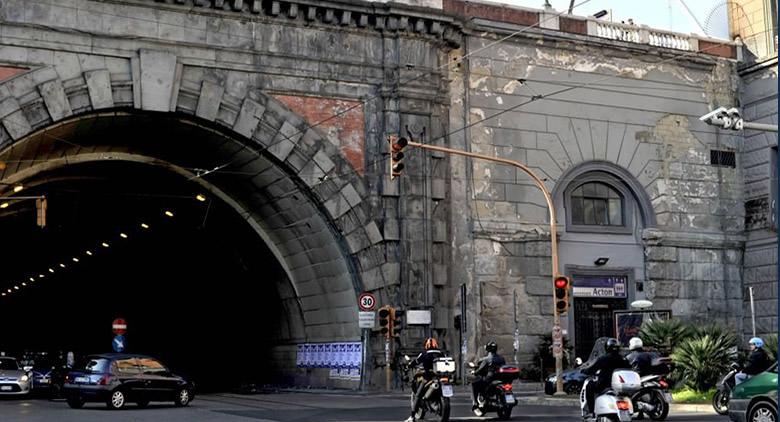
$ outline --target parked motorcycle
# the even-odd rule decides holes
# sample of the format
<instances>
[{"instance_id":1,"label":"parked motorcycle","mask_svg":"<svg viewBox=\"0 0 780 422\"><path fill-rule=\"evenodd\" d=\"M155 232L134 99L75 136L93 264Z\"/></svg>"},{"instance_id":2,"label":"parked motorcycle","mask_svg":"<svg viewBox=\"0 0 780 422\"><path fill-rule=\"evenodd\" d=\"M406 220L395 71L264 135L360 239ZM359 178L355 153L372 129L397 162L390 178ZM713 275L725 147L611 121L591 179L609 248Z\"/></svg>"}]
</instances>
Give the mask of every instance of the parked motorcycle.
<instances>
[{"instance_id":1,"label":"parked motorcycle","mask_svg":"<svg viewBox=\"0 0 780 422\"><path fill-rule=\"evenodd\" d=\"M717 386L717 391L713 397L712 405L716 412L721 415L728 415L728 406L731 392L736 384L735 376L740 371L741 367L738 363L732 363L730 366L730 371L722 377Z\"/></svg>"},{"instance_id":2,"label":"parked motorcycle","mask_svg":"<svg viewBox=\"0 0 780 422\"><path fill-rule=\"evenodd\" d=\"M631 422L634 411L631 396L642 389L641 380L639 374L633 371L627 370L617 370L613 372L611 380L611 387L597 395L594 404L594 409L595 419L588 417L588 409L587 404L586 391L588 384L596 381L590 377L585 383L580 394L580 400L582 416L584 421L607 422Z\"/></svg>"},{"instance_id":3,"label":"parked motorcycle","mask_svg":"<svg viewBox=\"0 0 780 422\"><path fill-rule=\"evenodd\" d=\"M450 411L450 399L453 395L452 377L454 376L456 370L454 360L450 357L443 357L434 360L433 371L436 377L427 381L421 378L421 384L415 387L412 381L411 401L411 405L414 405L417 389L421 388L425 389L419 408L414 417L420 420L424 418L427 412L436 415L439 422L445 422L449 421ZM408 371L411 369L408 364L410 358L405 355L404 373L405 371L404 381L409 381Z\"/></svg>"},{"instance_id":4,"label":"parked motorcycle","mask_svg":"<svg viewBox=\"0 0 780 422\"><path fill-rule=\"evenodd\" d=\"M499 420L506 420L510 419L513 408L517 405L517 401L513 393L512 381L519 379L519 368L511 365L502 365L496 372L495 377L488 386L486 386L485 391L479 393L477 397L477 408L473 410L476 416L482 416L490 412L497 412ZM469 365L473 369L477 364L470 361ZM474 369L470 372L474 374Z\"/></svg>"}]
</instances>

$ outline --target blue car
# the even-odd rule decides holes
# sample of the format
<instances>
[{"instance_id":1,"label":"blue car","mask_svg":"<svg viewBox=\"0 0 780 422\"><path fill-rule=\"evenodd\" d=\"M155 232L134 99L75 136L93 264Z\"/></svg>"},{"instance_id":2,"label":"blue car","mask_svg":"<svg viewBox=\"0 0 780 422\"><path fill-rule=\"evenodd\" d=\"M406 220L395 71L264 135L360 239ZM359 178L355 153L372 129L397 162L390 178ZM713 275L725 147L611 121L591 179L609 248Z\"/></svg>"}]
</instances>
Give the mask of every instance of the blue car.
<instances>
[{"instance_id":1,"label":"blue car","mask_svg":"<svg viewBox=\"0 0 780 422\"><path fill-rule=\"evenodd\" d=\"M564 390L566 394L573 395L579 394L580 391L584 382L588 377L577 368L562 372L563 384ZM555 394L556 388L557 378L555 374L553 374L546 379L544 389L546 394L551 395Z\"/></svg>"}]
</instances>

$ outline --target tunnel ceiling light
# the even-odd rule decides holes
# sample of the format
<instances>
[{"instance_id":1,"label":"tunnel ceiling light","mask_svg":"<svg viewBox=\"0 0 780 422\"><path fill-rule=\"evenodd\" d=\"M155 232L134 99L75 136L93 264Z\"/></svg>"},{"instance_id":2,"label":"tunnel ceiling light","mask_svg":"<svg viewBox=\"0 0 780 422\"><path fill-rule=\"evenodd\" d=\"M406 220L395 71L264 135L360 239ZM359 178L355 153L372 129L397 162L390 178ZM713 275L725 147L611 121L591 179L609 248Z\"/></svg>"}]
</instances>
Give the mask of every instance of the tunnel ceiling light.
<instances>
[{"instance_id":1,"label":"tunnel ceiling light","mask_svg":"<svg viewBox=\"0 0 780 422\"><path fill-rule=\"evenodd\" d=\"M101 245L106 248L110 247L109 246L109 244L105 242L102 242Z\"/></svg>"},{"instance_id":2,"label":"tunnel ceiling light","mask_svg":"<svg viewBox=\"0 0 780 422\"><path fill-rule=\"evenodd\" d=\"M14 186L13 190L16 194L17 193L23 190L24 188L22 184L18 184Z\"/></svg>"},{"instance_id":3,"label":"tunnel ceiling light","mask_svg":"<svg viewBox=\"0 0 780 422\"><path fill-rule=\"evenodd\" d=\"M13 290L9 288L7 291L9 292L7 293L11 293L12 291Z\"/></svg>"},{"instance_id":4,"label":"tunnel ceiling light","mask_svg":"<svg viewBox=\"0 0 780 422\"><path fill-rule=\"evenodd\" d=\"M128 235L124 233L120 233L120 237L125 238L123 239L127 239L128 237Z\"/></svg>"},{"instance_id":5,"label":"tunnel ceiling light","mask_svg":"<svg viewBox=\"0 0 780 422\"><path fill-rule=\"evenodd\" d=\"M18 286L14 286L15 291L16 290L19 290L19 286L17 285Z\"/></svg>"},{"instance_id":6,"label":"tunnel ceiling light","mask_svg":"<svg viewBox=\"0 0 780 422\"><path fill-rule=\"evenodd\" d=\"M44 274L39 274L38 277L40 278L44 278L45 277Z\"/></svg>"},{"instance_id":7,"label":"tunnel ceiling light","mask_svg":"<svg viewBox=\"0 0 780 422\"><path fill-rule=\"evenodd\" d=\"M72 260L74 262L79 262L79 259L75 257L73 257Z\"/></svg>"},{"instance_id":8,"label":"tunnel ceiling light","mask_svg":"<svg viewBox=\"0 0 780 422\"><path fill-rule=\"evenodd\" d=\"M141 223L141 227L145 229L149 229L150 227L149 225L145 223Z\"/></svg>"},{"instance_id":9,"label":"tunnel ceiling light","mask_svg":"<svg viewBox=\"0 0 780 422\"><path fill-rule=\"evenodd\" d=\"M164 213L165 215L169 217L173 217L174 215L171 211L167 210Z\"/></svg>"},{"instance_id":10,"label":"tunnel ceiling light","mask_svg":"<svg viewBox=\"0 0 780 422\"><path fill-rule=\"evenodd\" d=\"M54 269L53 268L49 268L48 270L50 273L54 273Z\"/></svg>"},{"instance_id":11,"label":"tunnel ceiling light","mask_svg":"<svg viewBox=\"0 0 780 422\"><path fill-rule=\"evenodd\" d=\"M62 263L61 263L58 265L62 268L63 268L67 267Z\"/></svg>"},{"instance_id":12,"label":"tunnel ceiling light","mask_svg":"<svg viewBox=\"0 0 780 422\"><path fill-rule=\"evenodd\" d=\"M89 256L91 256L94 254L89 250L88 249L85 253Z\"/></svg>"},{"instance_id":13,"label":"tunnel ceiling light","mask_svg":"<svg viewBox=\"0 0 780 422\"><path fill-rule=\"evenodd\" d=\"M4 292L3 291L2 296L6 296L6 293Z\"/></svg>"},{"instance_id":14,"label":"tunnel ceiling light","mask_svg":"<svg viewBox=\"0 0 780 422\"><path fill-rule=\"evenodd\" d=\"M6 209L9 205L9 203L7 202L2 202L4 203L0 204L0 208Z\"/></svg>"},{"instance_id":15,"label":"tunnel ceiling light","mask_svg":"<svg viewBox=\"0 0 780 422\"><path fill-rule=\"evenodd\" d=\"M33 282L36 280L32 277L29 277L29 279L32 283Z\"/></svg>"},{"instance_id":16,"label":"tunnel ceiling light","mask_svg":"<svg viewBox=\"0 0 780 422\"><path fill-rule=\"evenodd\" d=\"M21 285L23 286L27 286L26 282L22 282Z\"/></svg>"},{"instance_id":17,"label":"tunnel ceiling light","mask_svg":"<svg viewBox=\"0 0 780 422\"><path fill-rule=\"evenodd\" d=\"M206 200L207 198L203 195L202 194L198 194L197 196L196 194L196 199L201 202L207 201Z\"/></svg>"}]
</instances>

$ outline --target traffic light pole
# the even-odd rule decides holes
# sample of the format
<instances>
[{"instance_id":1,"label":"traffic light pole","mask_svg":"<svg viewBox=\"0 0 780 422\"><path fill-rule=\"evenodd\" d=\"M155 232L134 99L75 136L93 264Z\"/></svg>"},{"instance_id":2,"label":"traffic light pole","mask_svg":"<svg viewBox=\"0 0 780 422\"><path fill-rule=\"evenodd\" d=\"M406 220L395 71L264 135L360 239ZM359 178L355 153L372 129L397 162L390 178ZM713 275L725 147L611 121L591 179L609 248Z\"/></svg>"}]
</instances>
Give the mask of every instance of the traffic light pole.
<instances>
[{"instance_id":1,"label":"traffic light pole","mask_svg":"<svg viewBox=\"0 0 780 422\"><path fill-rule=\"evenodd\" d=\"M547 203L550 221L551 253L551 259L552 275L553 281L558 274L558 257L557 236L556 215L552 197L542 180L529 168L523 164L516 161L444 147L415 142L410 140L408 146L478 159L512 166L520 169L528 175L542 192ZM556 353L555 358L556 376L557 380L556 387L556 395L561 395L565 394L563 388L562 369L562 356ZM555 307L555 290L553 287L553 305L554 327L560 327L560 316Z\"/></svg>"}]
</instances>

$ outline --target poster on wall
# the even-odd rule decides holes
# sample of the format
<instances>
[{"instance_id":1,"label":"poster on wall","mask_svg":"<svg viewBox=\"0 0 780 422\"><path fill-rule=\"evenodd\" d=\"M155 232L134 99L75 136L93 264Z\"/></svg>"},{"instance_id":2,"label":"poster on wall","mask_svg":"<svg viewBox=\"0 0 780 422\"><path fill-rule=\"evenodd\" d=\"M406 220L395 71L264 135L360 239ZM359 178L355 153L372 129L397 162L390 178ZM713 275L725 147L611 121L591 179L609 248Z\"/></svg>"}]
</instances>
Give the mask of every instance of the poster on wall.
<instances>
[{"instance_id":1,"label":"poster on wall","mask_svg":"<svg viewBox=\"0 0 780 422\"><path fill-rule=\"evenodd\" d=\"M359 371L362 361L362 344L359 342L335 342L333 343L306 343L297 345L296 366L300 368L322 368L329 369L332 377L359 377ZM353 369L358 371L356 376L351 371ZM342 369L336 373L332 369Z\"/></svg>"},{"instance_id":2,"label":"poster on wall","mask_svg":"<svg viewBox=\"0 0 780 422\"><path fill-rule=\"evenodd\" d=\"M633 310L631 311L614 311L615 325L615 337L619 340L621 344L627 345L631 338L638 336L643 323L654 320L666 320L670 319L672 314L670 310Z\"/></svg>"}]
</instances>

